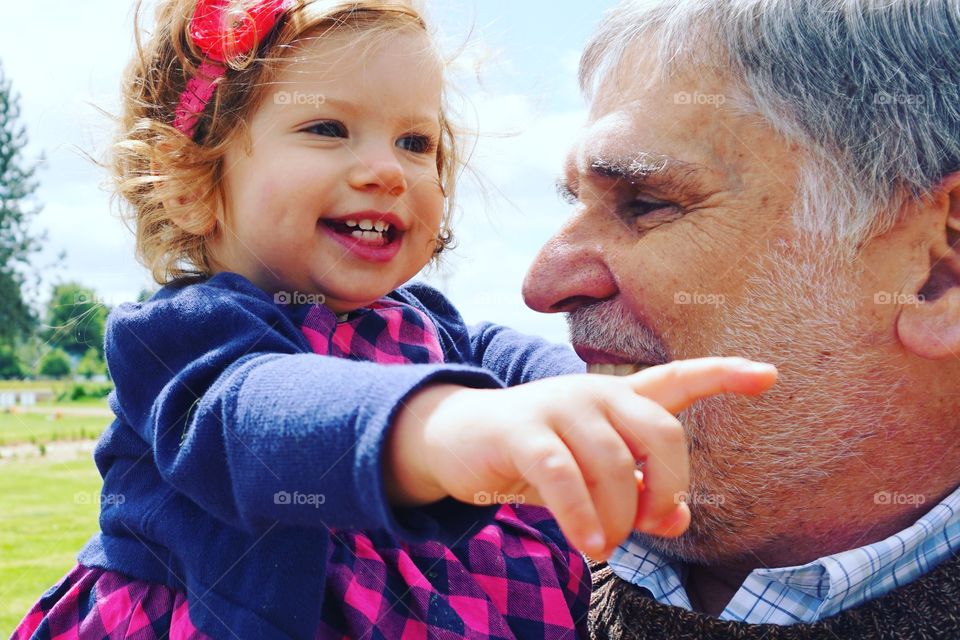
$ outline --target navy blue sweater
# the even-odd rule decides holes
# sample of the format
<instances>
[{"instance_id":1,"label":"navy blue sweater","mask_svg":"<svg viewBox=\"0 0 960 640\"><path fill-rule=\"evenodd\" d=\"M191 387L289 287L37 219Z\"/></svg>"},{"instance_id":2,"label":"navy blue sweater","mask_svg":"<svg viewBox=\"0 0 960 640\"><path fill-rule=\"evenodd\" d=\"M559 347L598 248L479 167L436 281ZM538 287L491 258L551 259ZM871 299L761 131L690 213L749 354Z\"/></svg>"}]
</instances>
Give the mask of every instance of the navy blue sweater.
<instances>
[{"instance_id":1,"label":"navy blue sweater","mask_svg":"<svg viewBox=\"0 0 960 640\"><path fill-rule=\"evenodd\" d=\"M108 318L105 351L116 389L109 400L116 419L99 441L93 457L104 480L99 533L79 552L79 562L187 591L192 622L203 632L220 637L267 638L312 638L321 609L330 528L381 529L411 542L433 539L448 544L490 523L497 506L477 507L449 499L417 509L392 509L385 497L381 463L386 435L403 400L429 383L450 383L479 388L510 386L551 375L584 371L573 350L487 323L468 329L453 306L440 293L424 285L409 285L389 295L422 310L436 323L447 363L436 365L385 365L314 354L299 328L308 306L281 308L270 297L237 274L221 274L207 280L165 287L146 303L120 305ZM323 503L278 504L275 493L323 494Z\"/></svg>"}]
</instances>

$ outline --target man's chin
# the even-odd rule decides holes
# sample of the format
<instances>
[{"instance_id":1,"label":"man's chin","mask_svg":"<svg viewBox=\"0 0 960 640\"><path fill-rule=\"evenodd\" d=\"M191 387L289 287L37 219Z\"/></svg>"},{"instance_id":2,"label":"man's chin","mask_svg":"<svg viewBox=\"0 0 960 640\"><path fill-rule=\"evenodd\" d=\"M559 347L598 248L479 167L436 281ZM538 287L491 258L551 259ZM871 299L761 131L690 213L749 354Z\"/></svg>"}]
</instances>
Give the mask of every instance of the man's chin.
<instances>
[{"instance_id":1,"label":"man's chin","mask_svg":"<svg viewBox=\"0 0 960 640\"><path fill-rule=\"evenodd\" d=\"M715 553L717 545L698 539L697 535L688 531L676 538L663 538L637 532L636 535L640 543L644 548L651 549L669 558L687 563L700 564L712 564L722 559Z\"/></svg>"},{"instance_id":2,"label":"man's chin","mask_svg":"<svg viewBox=\"0 0 960 640\"><path fill-rule=\"evenodd\" d=\"M724 563L740 557L749 551L745 546L746 531L738 531L724 518L726 514L691 504L691 524L687 531L675 538L664 538L636 532L642 546L652 549L668 557L687 563L710 565Z\"/></svg>"},{"instance_id":3,"label":"man's chin","mask_svg":"<svg viewBox=\"0 0 960 640\"><path fill-rule=\"evenodd\" d=\"M722 566L733 562L737 562L743 557L741 554L731 555L729 547L725 548L721 543L713 541L705 543L686 533L677 538L660 538L643 534L639 534L641 545L671 559L687 564L714 566Z\"/></svg>"}]
</instances>

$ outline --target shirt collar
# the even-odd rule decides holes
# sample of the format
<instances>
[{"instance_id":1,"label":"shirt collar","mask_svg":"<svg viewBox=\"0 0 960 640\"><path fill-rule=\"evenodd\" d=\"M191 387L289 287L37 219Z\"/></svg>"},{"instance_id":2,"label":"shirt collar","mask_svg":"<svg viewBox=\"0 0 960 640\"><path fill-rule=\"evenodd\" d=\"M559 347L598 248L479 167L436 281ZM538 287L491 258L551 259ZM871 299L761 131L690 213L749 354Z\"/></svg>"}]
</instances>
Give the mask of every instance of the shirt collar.
<instances>
[{"instance_id":1,"label":"shirt collar","mask_svg":"<svg viewBox=\"0 0 960 640\"><path fill-rule=\"evenodd\" d=\"M799 621L814 621L859 605L915 579L960 550L960 487L909 527L883 540L853 549L825 556L803 565L778 568L760 568L752 571L720 617L725 619L786 624ZM654 598L665 604L691 609L689 598L683 586L686 572L683 563L645 546L641 537L633 535L615 551L608 564L619 577L649 591ZM877 499L889 501L908 499L907 494L877 493ZM776 604L768 592L772 584L776 593ZM754 601L759 599L772 606L757 607Z\"/></svg>"}]
</instances>

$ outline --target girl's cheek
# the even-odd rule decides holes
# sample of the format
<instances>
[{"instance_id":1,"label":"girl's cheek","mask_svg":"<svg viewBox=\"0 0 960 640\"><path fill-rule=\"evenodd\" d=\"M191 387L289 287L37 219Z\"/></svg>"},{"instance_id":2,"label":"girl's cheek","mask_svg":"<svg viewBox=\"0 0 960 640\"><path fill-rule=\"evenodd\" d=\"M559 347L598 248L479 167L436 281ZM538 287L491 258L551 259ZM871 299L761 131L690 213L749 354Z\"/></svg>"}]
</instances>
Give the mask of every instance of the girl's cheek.
<instances>
[{"instance_id":1,"label":"girl's cheek","mask_svg":"<svg viewBox=\"0 0 960 640\"><path fill-rule=\"evenodd\" d=\"M265 177L255 184L256 193L253 194L259 210L266 211L273 210L276 206L276 199L281 191L270 177Z\"/></svg>"}]
</instances>

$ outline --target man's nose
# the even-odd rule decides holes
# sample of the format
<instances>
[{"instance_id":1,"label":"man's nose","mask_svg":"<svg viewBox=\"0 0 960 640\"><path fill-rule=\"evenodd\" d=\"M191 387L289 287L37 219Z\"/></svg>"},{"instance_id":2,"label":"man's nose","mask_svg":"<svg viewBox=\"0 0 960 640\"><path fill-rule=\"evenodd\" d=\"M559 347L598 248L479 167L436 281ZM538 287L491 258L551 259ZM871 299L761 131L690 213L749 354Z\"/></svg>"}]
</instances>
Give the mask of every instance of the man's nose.
<instances>
[{"instance_id":1,"label":"man's nose","mask_svg":"<svg viewBox=\"0 0 960 640\"><path fill-rule=\"evenodd\" d=\"M377 149L379 150L368 150L356 158L348 174L348 180L351 187L363 191L374 191L381 190L393 196L400 196L408 189L403 168L399 160L393 153Z\"/></svg>"},{"instance_id":2,"label":"man's nose","mask_svg":"<svg viewBox=\"0 0 960 640\"><path fill-rule=\"evenodd\" d=\"M601 301L616 295L618 291L615 279L606 263L602 239L590 225L581 217L570 222L542 248L527 274L523 286L523 294L526 304L534 310L546 313L569 312L586 305Z\"/></svg>"}]
</instances>

